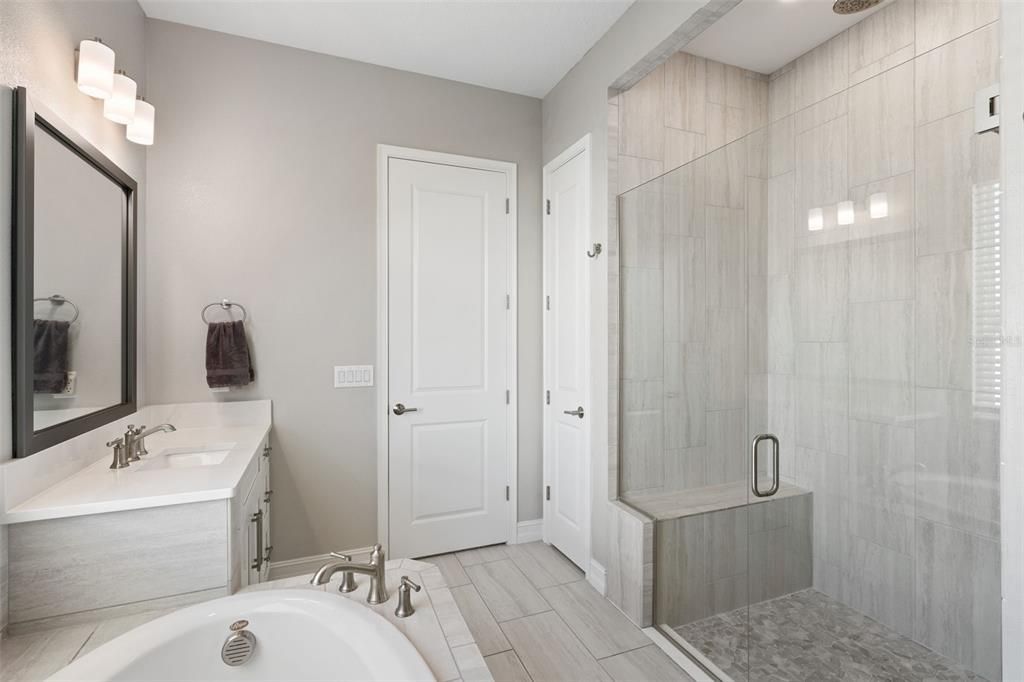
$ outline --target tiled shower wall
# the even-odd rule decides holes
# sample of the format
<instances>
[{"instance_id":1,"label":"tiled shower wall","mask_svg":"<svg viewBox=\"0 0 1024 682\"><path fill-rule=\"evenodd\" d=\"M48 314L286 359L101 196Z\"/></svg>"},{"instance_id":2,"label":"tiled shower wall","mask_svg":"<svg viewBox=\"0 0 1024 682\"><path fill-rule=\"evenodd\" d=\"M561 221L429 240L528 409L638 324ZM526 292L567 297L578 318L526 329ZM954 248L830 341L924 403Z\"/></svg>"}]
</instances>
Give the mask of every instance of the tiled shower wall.
<instances>
[{"instance_id":1,"label":"tiled shower wall","mask_svg":"<svg viewBox=\"0 0 1024 682\"><path fill-rule=\"evenodd\" d=\"M989 251L975 240L975 201L999 179L998 137L972 133L974 92L998 81L998 3L899 0L771 75L767 88L767 120L758 125L760 77L687 56L676 56L619 99L619 187L622 192L694 157L697 161L622 198L622 452L619 484L623 491L708 484L710 468L744 462L748 433L770 429L783 439L783 477L814 492L814 583L817 588L992 679L999 678L1000 636L998 454L999 423L983 370L995 368L982 320L985 288L994 272ZM747 428L726 425L719 433L736 441L715 456L711 412L749 407ZM673 293L670 269L703 282L689 303ZM885 192L889 215L871 219L867 198ZM736 265L747 279L747 302L732 297ZM708 74L722 70L744 86L721 90ZM843 201L854 201L854 223L839 226L837 208ZM689 437L703 448L700 464L685 458ZM809 231L809 211L822 208L823 229ZM706 310L686 321L683 306L704 302ZM734 139L741 141L705 158L699 155ZM674 201L690 191L705 201ZM704 234L688 234L684 225L699 225ZM646 313L629 304L646 299ZM727 312L746 305L746 317ZM706 409L686 409L689 399Z\"/></svg>"}]
</instances>

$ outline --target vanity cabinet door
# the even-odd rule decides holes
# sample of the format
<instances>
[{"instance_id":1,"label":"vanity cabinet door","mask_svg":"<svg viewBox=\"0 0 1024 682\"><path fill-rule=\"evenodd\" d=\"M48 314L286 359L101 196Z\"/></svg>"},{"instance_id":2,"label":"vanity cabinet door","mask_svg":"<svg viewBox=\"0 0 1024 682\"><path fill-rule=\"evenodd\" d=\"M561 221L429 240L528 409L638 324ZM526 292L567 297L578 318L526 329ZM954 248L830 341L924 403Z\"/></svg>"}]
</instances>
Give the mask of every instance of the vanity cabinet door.
<instances>
[{"instance_id":1,"label":"vanity cabinet door","mask_svg":"<svg viewBox=\"0 0 1024 682\"><path fill-rule=\"evenodd\" d=\"M246 550L243 555L242 573L246 578L245 583L249 585L259 583L263 575L263 562L262 558L263 544L262 527L263 523L262 500L262 487L258 484L259 478L257 478L249 490L242 508L243 519L246 525L245 544Z\"/></svg>"}]
</instances>

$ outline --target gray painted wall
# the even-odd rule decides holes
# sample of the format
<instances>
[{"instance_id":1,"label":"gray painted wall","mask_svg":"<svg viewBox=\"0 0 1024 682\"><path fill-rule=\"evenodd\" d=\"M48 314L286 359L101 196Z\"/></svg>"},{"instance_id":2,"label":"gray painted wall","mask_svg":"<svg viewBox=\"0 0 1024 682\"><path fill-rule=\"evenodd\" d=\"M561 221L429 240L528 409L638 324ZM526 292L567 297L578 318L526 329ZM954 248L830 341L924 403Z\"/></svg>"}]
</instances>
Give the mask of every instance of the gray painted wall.
<instances>
[{"instance_id":1,"label":"gray painted wall","mask_svg":"<svg viewBox=\"0 0 1024 682\"><path fill-rule=\"evenodd\" d=\"M0 84L8 86L25 85L36 98L144 185L145 177L145 149L126 141L123 128L102 118L102 103L79 93L74 81L74 49L83 38L101 36L116 52L118 65L139 80L145 70L144 37L144 16L137 3L115 1L39 2L17 2L2 0L0 4ZM0 158L3 204L0 209L0 272L10 272L8 190L9 176L5 173L11 166L9 136L3 135L4 143L0 147ZM11 380L9 363L0 363L0 462L11 458ZM0 357L10 357L10 301L9 278L0 278ZM0 531L0 630L6 623L6 577L7 573L6 528ZM144 240L143 207L140 203L140 240ZM144 338L140 337L140 352L144 352ZM6 105L10 98L5 94L0 103ZM140 273L144 271L144 262L140 262ZM9 110L4 106L5 117Z\"/></svg>"},{"instance_id":2,"label":"gray painted wall","mask_svg":"<svg viewBox=\"0 0 1024 682\"><path fill-rule=\"evenodd\" d=\"M629 71L705 4L699 0L687 0L676 2L636 2L543 100L543 159L546 163L588 132L592 137L592 241L607 243L607 221L609 201L607 186L608 89L616 80ZM592 555L603 566L608 567L610 555L607 538L609 525L608 484L608 337L609 331L607 284L609 275L606 258L598 258L594 263L591 305L592 334L590 341L593 406L589 413L596 416L590 425L592 449Z\"/></svg>"},{"instance_id":3,"label":"gray painted wall","mask_svg":"<svg viewBox=\"0 0 1024 682\"><path fill-rule=\"evenodd\" d=\"M541 104L538 100L159 21L147 21L148 93L157 110L156 142L148 154L149 263L144 326L151 341L144 364L150 403L267 398L274 400L274 557L280 560L369 545L376 540L375 389L333 389L332 366L375 362L376 144L383 143L510 161L519 163L519 518L527 521L541 516L541 249L540 228ZM225 296L247 305L257 379L252 386L229 393L211 393L205 384L201 306Z\"/></svg>"}]
</instances>

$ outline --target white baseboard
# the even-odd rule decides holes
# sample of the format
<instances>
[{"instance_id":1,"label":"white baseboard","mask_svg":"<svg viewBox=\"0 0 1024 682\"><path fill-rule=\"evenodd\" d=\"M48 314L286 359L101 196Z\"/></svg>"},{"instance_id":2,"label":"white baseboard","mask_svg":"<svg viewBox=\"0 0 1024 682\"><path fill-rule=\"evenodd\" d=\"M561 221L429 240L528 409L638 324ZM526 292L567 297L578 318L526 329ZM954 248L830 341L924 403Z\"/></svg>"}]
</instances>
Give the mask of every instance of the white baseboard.
<instances>
[{"instance_id":1,"label":"white baseboard","mask_svg":"<svg viewBox=\"0 0 1024 682\"><path fill-rule=\"evenodd\" d=\"M269 580L291 577L308 574L312 574L323 564L334 560L330 554L323 554L271 562L270 567ZM341 552L352 557L353 561L359 562L368 561L372 548L365 547Z\"/></svg>"},{"instance_id":2,"label":"white baseboard","mask_svg":"<svg viewBox=\"0 0 1024 682\"><path fill-rule=\"evenodd\" d=\"M589 570L586 573L587 582L602 596L606 596L606 569L599 563L591 557Z\"/></svg>"},{"instance_id":3,"label":"white baseboard","mask_svg":"<svg viewBox=\"0 0 1024 682\"><path fill-rule=\"evenodd\" d=\"M515 544L520 544L532 542L541 541L543 534L543 519L535 519L537 520L522 521L518 523Z\"/></svg>"}]
</instances>

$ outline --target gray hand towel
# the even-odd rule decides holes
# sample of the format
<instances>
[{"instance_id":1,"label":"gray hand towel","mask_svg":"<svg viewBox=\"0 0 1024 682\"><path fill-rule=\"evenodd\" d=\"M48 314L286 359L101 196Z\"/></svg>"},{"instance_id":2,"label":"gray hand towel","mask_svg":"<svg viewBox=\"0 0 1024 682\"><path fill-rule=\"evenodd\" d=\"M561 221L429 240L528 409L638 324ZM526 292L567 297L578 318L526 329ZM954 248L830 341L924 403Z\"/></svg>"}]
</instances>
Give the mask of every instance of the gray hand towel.
<instances>
[{"instance_id":1,"label":"gray hand towel","mask_svg":"<svg viewBox=\"0 0 1024 682\"><path fill-rule=\"evenodd\" d=\"M207 383L210 388L237 387L245 386L255 379L245 332L243 321L209 323L206 344L206 357Z\"/></svg>"},{"instance_id":2,"label":"gray hand towel","mask_svg":"<svg viewBox=\"0 0 1024 682\"><path fill-rule=\"evenodd\" d=\"M61 393L66 386L69 367L69 338L70 322L62 320L46 320L34 319L33 324L34 348L33 387L34 393L47 394Z\"/></svg>"}]
</instances>

